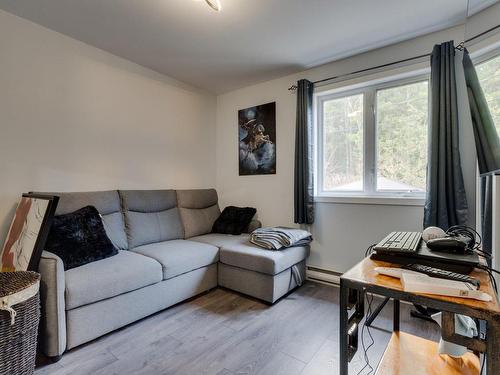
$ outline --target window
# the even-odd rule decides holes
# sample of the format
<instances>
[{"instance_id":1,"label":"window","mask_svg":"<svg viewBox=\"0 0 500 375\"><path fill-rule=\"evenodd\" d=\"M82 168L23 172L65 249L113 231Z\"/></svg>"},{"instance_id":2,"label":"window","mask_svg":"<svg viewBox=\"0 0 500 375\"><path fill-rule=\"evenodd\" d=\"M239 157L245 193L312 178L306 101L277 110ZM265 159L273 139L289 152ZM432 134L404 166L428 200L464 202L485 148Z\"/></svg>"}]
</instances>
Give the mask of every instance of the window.
<instances>
[{"instance_id":1,"label":"window","mask_svg":"<svg viewBox=\"0 0 500 375\"><path fill-rule=\"evenodd\" d=\"M400 197L423 198L425 194L427 155L427 137L429 110L428 99L429 84L428 75L415 78L368 86L349 91L316 95L317 119L317 194L321 196L339 196Z\"/></svg>"},{"instance_id":2,"label":"window","mask_svg":"<svg viewBox=\"0 0 500 375\"><path fill-rule=\"evenodd\" d=\"M476 69L479 81L483 90L492 116L497 130L497 133L500 134L500 55L497 56L476 65Z\"/></svg>"},{"instance_id":3,"label":"window","mask_svg":"<svg viewBox=\"0 0 500 375\"><path fill-rule=\"evenodd\" d=\"M324 169L324 189L330 191L341 190L362 191L363 189L363 94L355 94L357 95L348 96L330 100L324 102L323 110L324 148L324 157L323 161Z\"/></svg>"},{"instance_id":4,"label":"window","mask_svg":"<svg viewBox=\"0 0 500 375\"><path fill-rule=\"evenodd\" d=\"M428 81L423 81L410 84L378 90L376 99L377 163L377 190L384 191L410 191L425 192L426 182L428 110Z\"/></svg>"}]
</instances>

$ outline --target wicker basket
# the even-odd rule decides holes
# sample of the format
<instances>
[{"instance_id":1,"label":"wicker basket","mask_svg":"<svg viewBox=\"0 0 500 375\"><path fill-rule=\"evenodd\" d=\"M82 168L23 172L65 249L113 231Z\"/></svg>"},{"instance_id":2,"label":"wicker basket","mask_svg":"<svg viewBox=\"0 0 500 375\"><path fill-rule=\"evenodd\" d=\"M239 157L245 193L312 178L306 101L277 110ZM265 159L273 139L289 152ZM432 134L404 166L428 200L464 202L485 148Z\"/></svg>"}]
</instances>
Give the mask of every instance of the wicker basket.
<instances>
[{"instance_id":1,"label":"wicker basket","mask_svg":"<svg viewBox=\"0 0 500 375\"><path fill-rule=\"evenodd\" d=\"M20 375L33 374L35 365L38 327L40 316L39 289L40 275L34 272L6 272L0 274L0 375Z\"/></svg>"}]
</instances>

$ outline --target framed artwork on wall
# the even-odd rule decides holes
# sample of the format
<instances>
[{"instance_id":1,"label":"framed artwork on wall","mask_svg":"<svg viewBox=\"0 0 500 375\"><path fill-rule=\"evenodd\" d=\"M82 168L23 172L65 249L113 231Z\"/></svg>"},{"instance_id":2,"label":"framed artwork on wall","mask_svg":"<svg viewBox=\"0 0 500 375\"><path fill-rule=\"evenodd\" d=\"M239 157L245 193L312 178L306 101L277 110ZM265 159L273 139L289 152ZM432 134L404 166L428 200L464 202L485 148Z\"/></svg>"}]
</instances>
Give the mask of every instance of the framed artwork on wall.
<instances>
[{"instance_id":1,"label":"framed artwork on wall","mask_svg":"<svg viewBox=\"0 0 500 375\"><path fill-rule=\"evenodd\" d=\"M259 175L276 174L276 102L273 102L244 109L238 111L239 169L239 175Z\"/></svg>"},{"instance_id":2,"label":"framed artwork on wall","mask_svg":"<svg viewBox=\"0 0 500 375\"><path fill-rule=\"evenodd\" d=\"M21 200L18 205L0 256L0 272L27 271L37 271L40 257L43 250L59 198L56 196L43 195L42 194L23 194Z\"/></svg>"}]
</instances>

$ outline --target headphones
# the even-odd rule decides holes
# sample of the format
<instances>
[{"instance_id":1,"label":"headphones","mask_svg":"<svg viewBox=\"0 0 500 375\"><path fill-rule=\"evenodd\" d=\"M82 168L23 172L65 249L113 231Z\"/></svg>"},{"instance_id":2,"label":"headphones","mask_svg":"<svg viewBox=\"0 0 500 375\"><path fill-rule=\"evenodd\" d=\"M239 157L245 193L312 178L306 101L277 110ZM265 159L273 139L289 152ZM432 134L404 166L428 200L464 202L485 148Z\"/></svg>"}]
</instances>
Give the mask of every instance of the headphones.
<instances>
[{"instance_id":1,"label":"headphones","mask_svg":"<svg viewBox=\"0 0 500 375\"><path fill-rule=\"evenodd\" d=\"M428 248L432 250L460 254L466 254L476 251L482 255L486 254L480 250L481 241L481 237L477 231L464 225L456 225L449 228L445 231L437 227L429 227L424 230L422 234L422 238L426 243Z\"/></svg>"},{"instance_id":2,"label":"headphones","mask_svg":"<svg viewBox=\"0 0 500 375\"><path fill-rule=\"evenodd\" d=\"M426 242L433 239L446 237L446 232L442 229L438 227L434 226L430 226L425 229L422 233L422 239Z\"/></svg>"}]
</instances>

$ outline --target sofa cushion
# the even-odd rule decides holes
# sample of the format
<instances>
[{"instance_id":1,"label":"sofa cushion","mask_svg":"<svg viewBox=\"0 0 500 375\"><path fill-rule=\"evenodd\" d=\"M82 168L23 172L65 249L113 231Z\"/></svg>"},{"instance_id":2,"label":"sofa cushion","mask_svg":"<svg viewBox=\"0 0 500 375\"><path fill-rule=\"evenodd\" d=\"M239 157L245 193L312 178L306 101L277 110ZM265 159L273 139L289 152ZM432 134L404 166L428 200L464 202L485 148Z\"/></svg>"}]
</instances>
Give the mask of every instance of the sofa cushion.
<instances>
[{"instance_id":1,"label":"sofa cushion","mask_svg":"<svg viewBox=\"0 0 500 375\"><path fill-rule=\"evenodd\" d=\"M110 191L82 192L51 192L42 194L56 195L60 197L55 214L60 215L70 213L86 206L93 206L98 210L101 215L104 227L109 238L118 249L128 249L128 246L123 217L120 204L120 198L116 190Z\"/></svg>"},{"instance_id":2,"label":"sofa cushion","mask_svg":"<svg viewBox=\"0 0 500 375\"><path fill-rule=\"evenodd\" d=\"M129 245L131 249L142 245L175 239L179 239L183 237L183 230L177 206L176 192L173 190L131 190L127 191L121 190L119 192L124 212L126 229Z\"/></svg>"},{"instance_id":3,"label":"sofa cushion","mask_svg":"<svg viewBox=\"0 0 500 375\"><path fill-rule=\"evenodd\" d=\"M187 189L183 190L177 190L177 196L178 206L181 207L193 209L200 209L209 207L218 204L218 197L217 193L215 189Z\"/></svg>"},{"instance_id":4,"label":"sofa cushion","mask_svg":"<svg viewBox=\"0 0 500 375\"><path fill-rule=\"evenodd\" d=\"M133 251L156 260L163 266L163 279L168 279L190 271L216 263L219 259L219 250L216 246L187 240L173 240L140 246L133 249Z\"/></svg>"},{"instance_id":5,"label":"sofa cushion","mask_svg":"<svg viewBox=\"0 0 500 375\"><path fill-rule=\"evenodd\" d=\"M58 215L69 213L89 205L94 206L103 215L110 214L116 212L120 212L120 202L117 190L112 190L110 191L80 192L73 192L51 193L59 196L60 197L55 214Z\"/></svg>"},{"instance_id":6,"label":"sofa cushion","mask_svg":"<svg viewBox=\"0 0 500 375\"><path fill-rule=\"evenodd\" d=\"M221 214L218 204L218 199L216 189L198 189L196 190L177 190L177 200L180 214L184 230L184 238L189 238L205 234L211 232L214 222Z\"/></svg>"},{"instance_id":7,"label":"sofa cushion","mask_svg":"<svg viewBox=\"0 0 500 375\"><path fill-rule=\"evenodd\" d=\"M162 268L160 264L153 259L128 251L121 251L116 255L109 258L84 265L80 267L74 268L65 272L66 289L65 294L67 310L109 298L147 286L162 281Z\"/></svg>"},{"instance_id":8,"label":"sofa cushion","mask_svg":"<svg viewBox=\"0 0 500 375\"><path fill-rule=\"evenodd\" d=\"M126 236L125 229L124 221L122 212L116 212L105 215L101 215L102 222L105 230L109 238L115 247L121 250L125 250L128 249L128 241Z\"/></svg>"},{"instance_id":9,"label":"sofa cushion","mask_svg":"<svg viewBox=\"0 0 500 375\"><path fill-rule=\"evenodd\" d=\"M309 254L309 246L291 247L283 250L275 251L267 250L256 246L249 242L249 235L245 234L237 236L233 236L221 234L210 234L196 237L189 240L213 244L220 248L219 261L225 264L270 275L275 275L285 270L307 258Z\"/></svg>"},{"instance_id":10,"label":"sofa cushion","mask_svg":"<svg viewBox=\"0 0 500 375\"><path fill-rule=\"evenodd\" d=\"M202 209L194 209L180 208L180 211L184 228L185 238L188 239L194 236L202 235L208 233L212 231L213 224L220 214L219 206L215 205L210 207Z\"/></svg>"},{"instance_id":11,"label":"sofa cushion","mask_svg":"<svg viewBox=\"0 0 500 375\"><path fill-rule=\"evenodd\" d=\"M200 242L212 245L220 248L229 246L232 243L241 243L249 240L249 234L233 235L224 234L216 233L209 233L207 234L193 237L188 240L193 241Z\"/></svg>"}]
</instances>

